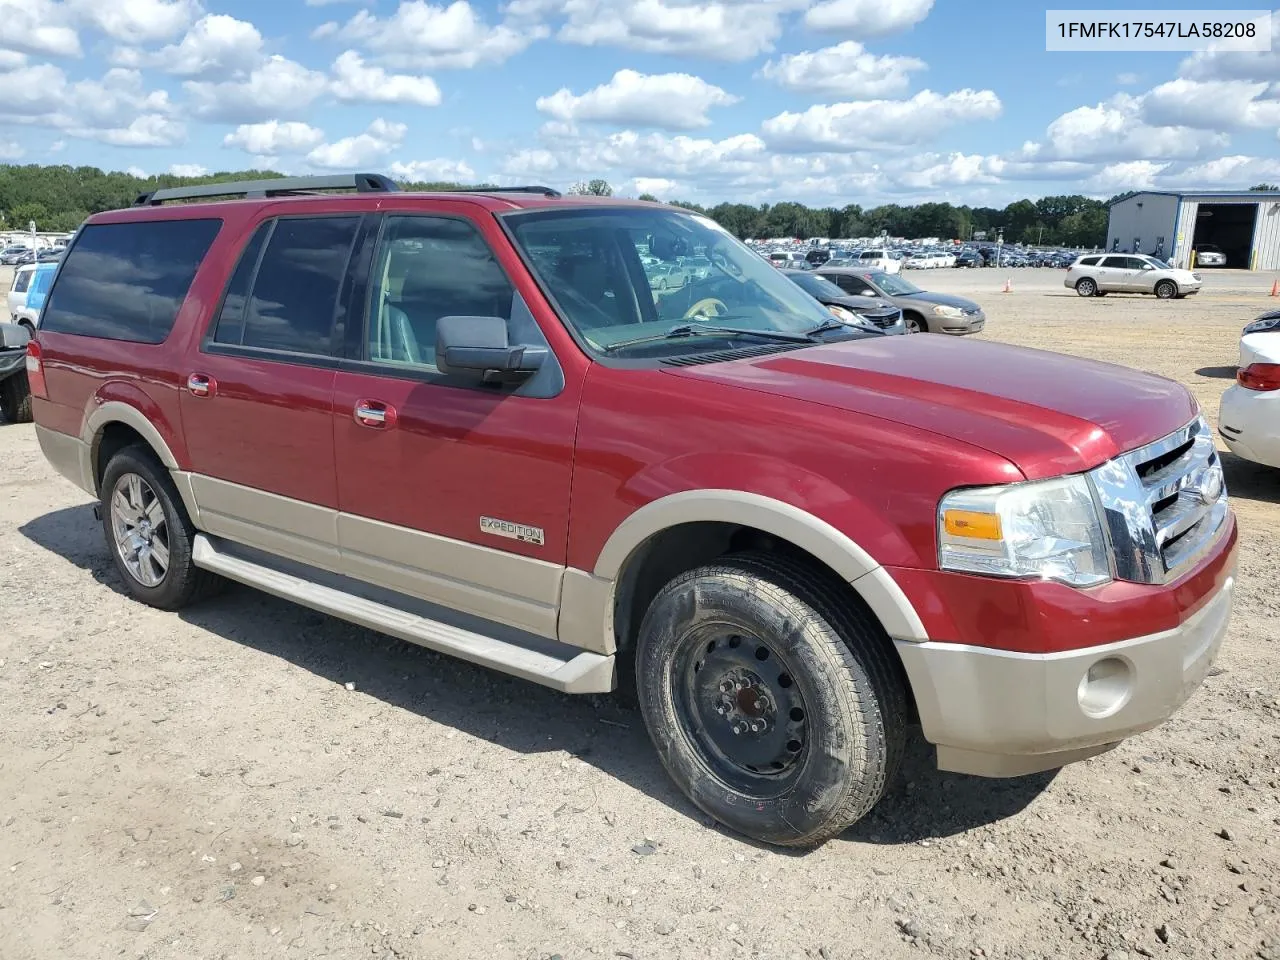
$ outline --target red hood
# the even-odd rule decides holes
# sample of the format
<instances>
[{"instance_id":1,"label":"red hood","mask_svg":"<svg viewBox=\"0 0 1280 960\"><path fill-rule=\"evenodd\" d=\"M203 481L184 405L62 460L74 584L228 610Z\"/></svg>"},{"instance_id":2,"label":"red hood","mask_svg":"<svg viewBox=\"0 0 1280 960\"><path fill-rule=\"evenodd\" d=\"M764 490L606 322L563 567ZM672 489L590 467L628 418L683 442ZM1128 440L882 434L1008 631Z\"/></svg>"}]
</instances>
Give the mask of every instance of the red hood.
<instances>
[{"instance_id":1,"label":"red hood","mask_svg":"<svg viewBox=\"0 0 1280 960\"><path fill-rule=\"evenodd\" d=\"M809 348L761 358L678 368L674 374L770 394L792 397L915 427L986 449L1009 459L1030 479L1086 470L1121 453L1173 432L1196 416L1196 404L1187 390L1172 381L1124 367L985 341L963 340L937 334L877 338Z\"/></svg>"}]
</instances>

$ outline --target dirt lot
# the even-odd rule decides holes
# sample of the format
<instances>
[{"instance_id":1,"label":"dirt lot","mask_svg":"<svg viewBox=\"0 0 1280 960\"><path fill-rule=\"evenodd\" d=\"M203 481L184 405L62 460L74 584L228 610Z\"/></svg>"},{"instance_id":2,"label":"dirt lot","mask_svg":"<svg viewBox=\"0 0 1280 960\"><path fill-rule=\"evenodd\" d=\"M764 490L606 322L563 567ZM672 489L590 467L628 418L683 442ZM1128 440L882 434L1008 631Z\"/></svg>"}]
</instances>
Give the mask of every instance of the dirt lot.
<instances>
[{"instance_id":1,"label":"dirt lot","mask_svg":"<svg viewBox=\"0 0 1280 960\"><path fill-rule=\"evenodd\" d=\"M1109 957L1280 957L1280 474L1225 458L1243 534L1238 608L1218 669L1176 719L1105 756L1050 775L1000 782L937 774L918 747L892 796L848 835L811 854L791 855L749 845L709 824L667 783L637 717L610 700L571 699L422 651L242 588L176 616L126 600L85 496L51 473L28 426L0 425L0 956L7 960L122 956L156 958L684 958ZM1234 367L1240 323L1270 307L1270 278L1218 273L1200 298L1171 303L1117 296L1085 302L1062 288L1060 271L1013 271L1014 293L1000 294L1003 273L943 270L912 275L925 286L975 295L989 310L988 337L1153 369L1190 385L1212 416Z\"/></svg>"}]
</instances>

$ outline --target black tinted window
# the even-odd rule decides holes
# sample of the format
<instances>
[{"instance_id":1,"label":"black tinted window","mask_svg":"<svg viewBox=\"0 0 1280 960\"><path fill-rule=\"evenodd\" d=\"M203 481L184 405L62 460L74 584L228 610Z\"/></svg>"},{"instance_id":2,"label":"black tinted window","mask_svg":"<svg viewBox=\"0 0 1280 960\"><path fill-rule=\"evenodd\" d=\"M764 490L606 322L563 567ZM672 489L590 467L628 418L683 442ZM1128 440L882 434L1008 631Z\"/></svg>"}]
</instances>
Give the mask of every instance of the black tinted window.
<instances>
[{"instance_id":1,"label":"black tinted window","mask_svg":"<svg viewBox=\"0 0 1280 960\"><path fill-rule=\"evenodd\" d=\"M314 355L331 355L341 349L341 334L334 335L333 330L339 292L345 278L350 251L359 225L359 216L276 220L263 252L244 317L240 342L243 346Z\"/></svg>"},{"instance_id":2,"label":"black tinted window","mask_svg":"<svg viewBox=\"0 0 1280 960\"><path fill-rule=\"evenodd\" d=\"M146 343L160 343L168 336L196 272L222 224L218 218L86 225L64 260L56 284L45 307L41 323L43 330Z\"/></svg>"},{"instance_id":3,"label":"black tinted window","mask_svg":"<svg viewBox=\"0 0 1280 960\"><path fill-rule=\"evenodd\" d=\"M866 282L856 277L847 275L836 275L833 279L846 293L854 295L873 295L874 291Z\"/></svg>"},{"instance_id":4,"label":"black tinted window","mask_svg":"<svg viewBox=\"0 0 1280 960\"><path fill-rule=\"evenodd\" d=\"M225 294L213 337L216 342L239 344L242 338L244 313L249 291L261 256L263 245L272 228L272 222L266 222L257 229L243 251Z\"/></svg>"}]
</instances>

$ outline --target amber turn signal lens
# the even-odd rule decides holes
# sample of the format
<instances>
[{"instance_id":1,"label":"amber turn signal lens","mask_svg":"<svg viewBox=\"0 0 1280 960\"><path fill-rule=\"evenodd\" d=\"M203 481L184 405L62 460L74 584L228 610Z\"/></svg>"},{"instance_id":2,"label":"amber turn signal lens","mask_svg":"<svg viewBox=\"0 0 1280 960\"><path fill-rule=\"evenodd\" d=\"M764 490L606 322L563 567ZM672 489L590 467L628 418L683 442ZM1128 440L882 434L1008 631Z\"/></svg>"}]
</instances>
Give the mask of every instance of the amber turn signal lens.
<instances>
[{"instance_id":1,"label":"amber turn signal lens","mask_svg":"<svg viewBox=\"0 0 1280 960\"><path fill-rule=\"evenodd\" d=\"M948 535L975 539L998 540L1002 539L1000 517L995 514L958 510L945 510L944 515L944 529Z\"/></svg>"}]
</instances>

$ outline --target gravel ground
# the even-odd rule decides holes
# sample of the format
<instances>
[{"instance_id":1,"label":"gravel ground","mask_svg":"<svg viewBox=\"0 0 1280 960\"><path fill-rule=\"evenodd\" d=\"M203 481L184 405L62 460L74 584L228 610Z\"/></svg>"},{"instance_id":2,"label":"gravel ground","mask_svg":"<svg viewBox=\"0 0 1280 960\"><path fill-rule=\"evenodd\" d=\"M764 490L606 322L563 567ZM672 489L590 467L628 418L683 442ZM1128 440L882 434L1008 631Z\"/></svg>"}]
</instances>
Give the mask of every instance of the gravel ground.
<instances>
[{"instance_id":1,"label":"gravel ground","mask_svg":"<svg viewBox=\"0 0 1280 960\"><path fill-rule=\"evenodd\" d=\"M608 698L573 699L455 662L242 588L177 615L155 611L126 599L85 496L50 471L28 425L0 425L0 958L296 958L709 958L1087 957L1280 957L1280 601L1277 597L1280 474L1224 458L1242 527L1240 591L1230 637L1207 685L1172 721L1100 758L1052 774L1004 782L939 774L917 746L893 794L848 835L806 855L763 849L717 830L667 783L636 715ZM1060 271L1012 271L1014 293L999 293L1005 275L985 270L920 272L912 280L979 298L992 317L985 337L1131 364L1190 384L1212 416L1233 371L1240 323L1267 309L1270 278L1215 273L1201 297L1173 303L1119 296L1084 302L1062 288Z\"/></svg>"}]
</instances>

